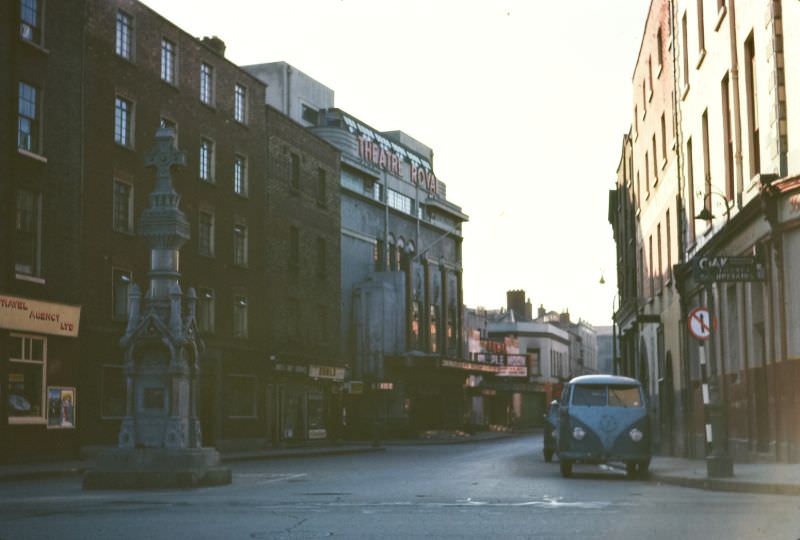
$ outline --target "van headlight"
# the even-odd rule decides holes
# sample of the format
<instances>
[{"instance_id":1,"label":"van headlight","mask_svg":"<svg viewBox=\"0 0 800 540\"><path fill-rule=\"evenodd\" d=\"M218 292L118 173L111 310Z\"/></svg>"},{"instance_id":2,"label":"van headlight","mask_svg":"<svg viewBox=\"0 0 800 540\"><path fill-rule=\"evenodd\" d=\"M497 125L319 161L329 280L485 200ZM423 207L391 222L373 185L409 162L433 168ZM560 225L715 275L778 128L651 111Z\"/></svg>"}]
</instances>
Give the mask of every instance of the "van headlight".
<instances>
[{"instance_id":1,"label":"van headlight","mask_svg":"<svg viewBox=\"0 0 800 540\"><path fill-rule=\"evenodd\" d=\"M572 434L574 439L578 440L582 440L585 436L586 434L584 430L580 427L575 427L573 430Z\"/></svg>"},{"instance_id":2,"label":"van headlight","mask_svg":"<svg viewBox=\"0 0 800 540\"><path fill-rule=\"evenodd\" d=\"M629 431L629 435L632 441L635 442L640 442L643 438L643 433L639 430L636 428L634 428Z\"/></svg>"}]
</instances>

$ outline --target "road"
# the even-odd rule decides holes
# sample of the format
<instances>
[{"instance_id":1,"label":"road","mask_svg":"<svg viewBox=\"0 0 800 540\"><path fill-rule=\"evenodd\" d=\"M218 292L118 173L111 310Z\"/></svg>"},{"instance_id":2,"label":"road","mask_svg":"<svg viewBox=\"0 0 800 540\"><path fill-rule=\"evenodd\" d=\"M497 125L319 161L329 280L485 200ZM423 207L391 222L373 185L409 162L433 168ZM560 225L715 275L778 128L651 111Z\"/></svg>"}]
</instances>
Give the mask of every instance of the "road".
<instances>
[{"instance_id":1,"label":"road","mask_svg":"<svg viewBox=\"0 0 800 540\"><path fill-rule=\"evenodd\" d=\"M792 497L708 492L627 480L623 474L602 467L577 465L573 479L561 479L557 463L543 463L540 434L488 442L452 445L391 446L383 453L239 463L233 465L234 483L227 487L139 492L84 492L77 477L0 484L0 540L51 538L62 540L145 538L149 540L184 538L200 539L421 538L577 538L652 539L700 538L704 539L767 538L798 540L800 536L800 499Z\"/></svg>"}]
</instances>

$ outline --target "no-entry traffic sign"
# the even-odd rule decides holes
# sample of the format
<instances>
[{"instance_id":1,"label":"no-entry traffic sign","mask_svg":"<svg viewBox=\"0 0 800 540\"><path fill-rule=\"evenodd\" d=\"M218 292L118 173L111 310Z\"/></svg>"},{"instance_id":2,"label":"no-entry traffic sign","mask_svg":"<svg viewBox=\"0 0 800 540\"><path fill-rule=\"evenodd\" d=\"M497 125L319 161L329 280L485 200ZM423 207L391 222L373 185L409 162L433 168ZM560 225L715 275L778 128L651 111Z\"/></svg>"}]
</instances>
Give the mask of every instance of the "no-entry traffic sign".
<instances>
[{"instance_id":1,"label":"no-entry traffic sign","mask_svg":"<svg viewBox=\"0 0 800 540\"><path fill-rule=\"evenodd\" d=\"M706 340L710 338L713 324L709 311L703 307L698 307L690 312L688 319L689 330L694 337L700 340Z\"/></svg>"}]
</instances>

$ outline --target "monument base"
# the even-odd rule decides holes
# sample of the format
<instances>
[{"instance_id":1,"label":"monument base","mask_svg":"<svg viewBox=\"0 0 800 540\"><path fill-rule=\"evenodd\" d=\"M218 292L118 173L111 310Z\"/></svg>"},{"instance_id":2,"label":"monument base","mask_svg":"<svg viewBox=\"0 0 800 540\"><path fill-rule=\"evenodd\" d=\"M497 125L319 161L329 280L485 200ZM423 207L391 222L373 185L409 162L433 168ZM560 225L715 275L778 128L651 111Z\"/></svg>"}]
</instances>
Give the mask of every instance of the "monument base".
<instances>
[{"instance_id":1,"label":"monument base","mask_svg":"<svg viewBox=\"0 0 800 540\"><path fill-rule=\"evenodd\" d=\"M83 479L83 489L135 489L190 488L231 484L232 479L231 470L221 465L218 451L212 448L178 449L153 448L125 449L117 448L99 454L95 461L95 467L85 472Z\"/></svg>"}]
</instances>

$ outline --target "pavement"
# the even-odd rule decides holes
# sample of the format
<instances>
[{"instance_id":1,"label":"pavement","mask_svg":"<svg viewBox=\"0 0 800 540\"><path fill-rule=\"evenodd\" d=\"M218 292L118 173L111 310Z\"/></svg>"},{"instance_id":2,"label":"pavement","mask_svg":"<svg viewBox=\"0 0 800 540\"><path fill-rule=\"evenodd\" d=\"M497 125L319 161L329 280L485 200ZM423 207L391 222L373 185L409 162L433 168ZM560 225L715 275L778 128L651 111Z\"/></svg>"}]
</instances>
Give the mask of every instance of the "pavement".
<instances>
[{"instance_id":1,"label":"pavement","mask_svg":"<svg viewBox=\"0 0 800 540\"><path fill-rule=\"evenodd\" d=\"M647 480L655 483L717 491L739 492L763 494L800 495L800 464L773 463L745 464L734 464L734 476L730 478L707 478L705 460L653 456ZM416 439L392 440L382 440L377 443L361 441L357 442L327 443L246 451L221 452L221 460L226 463L249 461L300 458L356 454L385 451L387 446L405 446L425 444L453 444L482 442L531 434L532 432L489 431L473 433L458 431L429 431L421 434ZM91 458L81 460L0 465L0 482L7 482L81 475L93 465Z\"/></svg>"}]
</instances>

